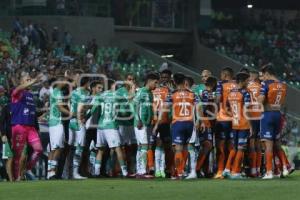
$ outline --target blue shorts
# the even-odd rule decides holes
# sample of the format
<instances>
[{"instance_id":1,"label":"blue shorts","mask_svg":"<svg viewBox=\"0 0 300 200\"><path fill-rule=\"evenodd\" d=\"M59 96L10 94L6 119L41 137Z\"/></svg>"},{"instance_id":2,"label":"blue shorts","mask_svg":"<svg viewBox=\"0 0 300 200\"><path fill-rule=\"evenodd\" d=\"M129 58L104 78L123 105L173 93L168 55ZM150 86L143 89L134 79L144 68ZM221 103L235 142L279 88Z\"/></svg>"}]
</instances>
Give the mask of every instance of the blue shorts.
<instances>
[{"instance_id":1,"label":"blue shorts","mask_svg":"<svg viewBox=\"0 0 300 200\"><path fill-rule=\"evenodd\" d=\"M252 128L253 133L251 137L253 139L259 139L260 137L260 120L254 120L250 121L250 124Z\"/></svg>"},{"instance_id":2,"label":"blue shorts","mask_svg":"<svg viewBox=\"0 0 300 200\"><path fill-rule=\"evenodd\" d=\"M243 146L247 145L248 139L248 138L250 134L249 130L234 130L232 131L233 135L233 143L235 147L242 146Z\"/></svg>"},{"instance_id":3,"label":"blue shorts","mask_svg":"<svg viewBox=\"0 0 300 200\"><path fill-rule=\"evenodd\" d=\"M209 130L205 130L205 132L199 134L199 137L200 143L207 141L208 141L212 142L213 140L213 134L212 129L207 129Z\"/></svg>"},{"instance_id":4,"label":"blue shorts","mask_svg":"<svg viewBox=\"0 0 300 200\"><path fill-rule=\"evenodd\" d=\"M232 138L232 125L231 121L217 121L216 124L216 138L222 140L228 140Z\"/></svg>"},{"instance_id":5,"label":"blue shorts","mask_svg":"<svg viewBox=\"0 0 300 200\"><path fill-rule=\"evenodd\" d=\"M189 140L191 137L193 132L193 128L194 126L193 122L189 121L184 121L182 122L175 122L174 125L173 123L171 128L172 136L172 143L175 144L183 145L188 144Z\"/></svg>"},{"instance_id":6,"label":"blue shorts","mask_svg":"<svg viewBox=\"0 0 300 200\"><path fill-rule=\"evenodd\" d=\"M260 137L263 140L270 140L275 141L273 140L280 139L278 137L280 134L279 130L280 132L281 116L281 112L279 111L266 111L265 113L264 111L262 118L260 122L260 130L261 128Z\"/></svg>"}]
</instances>

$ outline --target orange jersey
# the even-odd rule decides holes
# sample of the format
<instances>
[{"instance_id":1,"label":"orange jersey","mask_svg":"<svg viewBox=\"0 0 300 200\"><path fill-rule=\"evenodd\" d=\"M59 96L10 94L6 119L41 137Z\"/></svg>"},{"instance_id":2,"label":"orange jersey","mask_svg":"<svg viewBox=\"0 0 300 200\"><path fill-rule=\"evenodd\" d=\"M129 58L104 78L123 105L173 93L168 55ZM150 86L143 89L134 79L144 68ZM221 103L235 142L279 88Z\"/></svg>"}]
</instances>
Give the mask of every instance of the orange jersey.
<instances>
[{"instance_id":1,"label":"orange jersey","mask_svg":"<svg viewBox=\"0 0 300 200\"><path fill-rule=\"evenodd\" d=\"M194 119L194 111L195 105L198 101L197 97L192 91L184 89L185 90L176 90L168 97L167 102L172 105L172 123L174 123L180 121L193 121Z\"/></svg>"},{"instance_id":2,"label":"orange jersey","mask_svg":"<svg viewBox=\"0 0 300 200\"><path fill-rule=\"evenodd\" d=\"M237 86L235 81L219 81L218 83L216 92L217 96L220 96L220 102L219 111L217 115L217 121L231 121L231 117L226 113L226 102L229 94L232 89L236 88L236 86Z\"/></svg>"},{"instance_id":3,"label":"orange jersey","mask_svg":"<svg viewBox=\"0 0 300 200\"><path fill-rule=\"evenodd\" d=\"M154 115L153 116L153 123L156 123L159 117L160 112L162 112L164 108L164 102L166 102L169 93L169 89L166 87L158 87L152 92L153 94L153 111ZM163 112L161 116L161 120L160 123L162 124L166 123L170 123L171 121L168 112Z\"/></svg>"},{"instance_id":4,"label":"orange jersey","mask_svg":"<svg viewBox=\"0 0 300 200\"><path fill-rule=\"evenodd\" d=\"M233 89L228 95L227 103L227 107L228 107L232 114L232 129L237 130L245 130L250 129L250 125L247 119L247 116L245 116L244 107L246 104L251 102L250 95L245 89Z\"/></svg>"},{"instance_id":5,"label":"orange jersey","mask_svg":"<svg viewBox=\"0 0 300 200\"><path fill-rule=\"evenodd\" d=\"M258 98L260 94L261 88L261 83L256 81L250 81L247 87L249 94L250 92L251 101L254 105L252 107L251 105L251 109L256 110L257 110L261 109L259 105L255 105L256 104L254 103L258 103ZM253 118L257 118L261 117L261 112L249 112L249 115Z\"/></svg>"},{"instance_id":6,"label":"orange jersey","mask_svg":"<svg viewBox=\"0 0 300 200\"><path fill-rule=\"evenodd\" d=\"M268 80L263 82L262 81L262 85L260 93L261 95L265 96L265 101L264 103L265 107L270 108L272 109L270 110L280 110L285 101L286 96L287 92L287 86L284 82L272 80Z\"/></svg>"}]
</instances>

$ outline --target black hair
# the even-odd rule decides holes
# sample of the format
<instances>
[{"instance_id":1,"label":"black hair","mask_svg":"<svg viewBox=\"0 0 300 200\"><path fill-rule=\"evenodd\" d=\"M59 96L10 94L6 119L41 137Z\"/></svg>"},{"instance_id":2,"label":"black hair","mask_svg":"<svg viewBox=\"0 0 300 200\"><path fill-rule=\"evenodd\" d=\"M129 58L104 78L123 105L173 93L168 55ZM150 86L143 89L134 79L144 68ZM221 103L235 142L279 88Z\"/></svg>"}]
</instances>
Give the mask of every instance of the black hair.
<instances>
[{"instance_id":1,"label":"black hair","mask_svg":"<svg viewBox=\"0 0 300 200\"><path fill-rule=\"evenodd\" d=\"M80 81L80 85L81 87L84 86L89 83L90 80L89 77L82 77Z\"/></svg>"},{"instance_id":2,"label":"black hair","mask_svg":"<svg viewBox=\"0 0 300 200\"><path fill-rule=\"evenodd\" d=\"M92 83L91 81L90 87L91 89L95 87L100 84L101 86L101 82L99 81L93 81Z\"/></svg>"},{"instance_id":3,"label":"black hair","mask_svg":"<svg viewBox=\"0 0 300 200\"><path fill-rule=\"evenodd\" d=\"M275 70L273 65L272 64L268 64L264 66L263 66L261 70L262 73L269 73L271 75L275 75Z\"/></svg>"},{"instance_id":4,"label":"black hair","mask_svg":"<svg viewBox=\"0 0 300 200\"><path fill-rule=\"evenodd\" d=\"M213 88L213 90L215 90L217 85L217 78L215 77L210 76L212 77L208 77L205 83L205 85Z\"/></svg>"},{"instance_id":5,"label":"black hair","mask_svg":"<svg viewBox=\"0 0 300 200\"><path fill-rule=\"evenodd\" d=\"M245 67L243 67L240 71L241 72L250 74L249 73L249 69L248 69Z\"/></svg>"},{"instance_id":6,"label":"black hair","mask_svg":"<svg viewBox=\"0 0 300 200\"><path fill-rule=\"evenodd\" d=\"M108 90L110 90L112 86L115 82L116 81L112 79L108 79L107 82Z\"/></svg>"},{"instance_id":7,"label":"black hair","mask_svg":"<svg viewBox=\"0 0 300 200\"><path fill-rule=\"evenodd\" d=\"M239 83L246 81L249 77L249 74L242 72L238 72L240 73L236 74L236 78L235 76L236 80L236 82Z\"/></svg>"},{"instance_id":8,"label":"black hair","mask_svg":"<svg viewBox=\"0 0 300 200\"><path fill-rule=\"evenodd\" d=\"M166 69L160 72L162 73L159 74L169 74L167 75L172 76L172 71L168 69Z\"/></svg>"},{"instance_id":9,"label":"black hair","mask_svg":"<svg viewBox=\"0 0 300 200\"><path fill-rule=\"evenodd\" d=\"M186 82L188 83L190 87L194 85L194 79L190 76L186 76L185 79Z\"/></svg>"},{"instance_id":10,"label":"black hair","mask_svg":"<svg viewBox=\"0 0 300 200\"><path fill-rule=\"evenodd\" d=\"M227 74L228 76L233 77L234 76L234 72L232 68L228 67L226 67L222 69L222 72Z\"/></svg>"},{"instance_id":11,"label":"black hair","mask_svg":"<svg viewBox=\"0 0 300 200\"><path fill-rule=\"evenodd\" d=\"M182 73L178 73L174 74L173 78L176 85L184 84L185 79L185 75Z\"/></svg>"},{"instance_id":12,"label":"black hair","mask_svg":"<svg viewBox=\"0 0 300 200\"><path fill-rule=\"evenodd\" d=\"M152 73L148 73L146 76L146 82L148 82L150 80L159 80L159 75L156 73L150 72Z\"/></svg>"}]
</instances>

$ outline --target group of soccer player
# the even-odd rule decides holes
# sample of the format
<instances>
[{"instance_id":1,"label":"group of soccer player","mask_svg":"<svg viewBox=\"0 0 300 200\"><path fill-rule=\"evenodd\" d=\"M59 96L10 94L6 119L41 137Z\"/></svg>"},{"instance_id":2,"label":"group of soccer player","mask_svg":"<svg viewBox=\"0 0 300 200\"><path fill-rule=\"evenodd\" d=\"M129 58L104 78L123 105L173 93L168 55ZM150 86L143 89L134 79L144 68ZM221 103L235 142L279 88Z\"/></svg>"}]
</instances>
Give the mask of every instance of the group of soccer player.
<instances>
[{"instance_id":1,"label":"group of soccer player","mask_svg":"<svg viewBox=\"0 0 300 200\"><path fill-rule=\"evenodd\" d=\"M276 176L287 177L293 170L281 146L282 132L282 116L281 112L286 98L287 87L285 83L277 79L272 65L265 65L260 72L244 70L236 74L228 67L221 70L219 82L208 69L201 73L202 84L195 84L193 78L180 73L173 74L168 68L159 73L147 73L143 87L138 88L133 75L128 74L124 81L115 81L104 77L100 80L75 74L71 82L68 77L59 78L53 82L50 97L49 125L50 147L48 158L48 168L47 179L55 179L60 177L68 179L86 179L84 171L90 176L99 177L105 174L111 176L119 175L123 177L136 178L150 178L195 179L199 177L213 177L217 179L242 179L246 177L261 177L265 179L272 179ZM36 127L36 109L30 89L32 85L40 81L40 77L33 79L28 74L23 76L20 84L12 93L10 108L12 133L11 138L12 153L7 145L3 150L4 154L8 155L7 170L11 180L21 180L25 174L30 177L34 176L31 170L35 165L42 150L41 142ZM31 147L30 157L26 150L27 145Z\"/></svg>"}]
</instances>

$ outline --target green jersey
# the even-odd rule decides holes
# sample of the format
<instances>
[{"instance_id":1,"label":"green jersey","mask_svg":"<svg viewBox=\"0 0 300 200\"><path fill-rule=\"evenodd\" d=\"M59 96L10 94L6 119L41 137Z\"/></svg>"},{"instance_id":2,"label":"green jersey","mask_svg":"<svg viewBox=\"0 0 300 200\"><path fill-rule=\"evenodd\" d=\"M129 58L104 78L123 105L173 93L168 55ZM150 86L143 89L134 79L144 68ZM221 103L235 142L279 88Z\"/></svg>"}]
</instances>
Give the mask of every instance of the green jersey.
<instances>
[{"instance_id":1,"label":"green jersey","mask_svg":"<svg viewBox=\"0 0 300 200\"><path fill-rule=\"evenodd\" d=\"M129 93L126 87L120 87L116 92L120 104L118 110L119 108L118 115L118 123L119 125L128 126L132 126L134 117L133 118L134 107L133 103L129 100Z\"/></svg>"},{"instance_id":2,"label":"green jersey","mask_svg":"<svg viewBox=\"0 0 300 200\"><path fill-rule=\"evenodd\" d=\"M117 94L116 96L116 92L110 91L104 91L97 99L95 103L95 105L100 105L101 107L101 112L98 124L98 128L101 129L118 129L117 116L117 112L119 104Z\"/></svg>"},{"instance_id":3,"label":"green jersey","mask_svg":"<svg viewBox=\"0 0 300 200\"><path fill-rule=\"evenodd\" d=\"M50 95L50 107L49 118L48 122L50 127L58 125L62 123L62 115L59 109L58 104L61 104L63 99L63 94L61 90L57 88L54 88Z\"/></svg>"},{"instance_id":4,"label":"green jersey","mask_svg":"<svg viewBox=\"0 0 300 200\"><path fill-rule=\"evenodd\" d=\"M78 108L79 104L87 104L90 102L90 98L89 91L84 89L80 87L73 91L72 90L71 97L71 112L72 114L77 116L78 112ZM79 124L77 119L75 118L70 120L70 125L69 125L72 130L79 130Z\"/></svg>"},{"instance_id":5,"label":"green jersey","mask_svg":"<svg viewBox=\"0 0 300 200\"><path fill-rule=\"evenodd\" d=\"M152 93L148 88L144 87L138 90L134 99L134 103L135 115L134 120L134 124L136 127L139 121L141 121L142 122L144 126L149 126L151 123L153 116L153 109L152 105L153 101L153 97Z\"/></svg>"},{"instance_id":6,"label":"green jersey","mask_svg":"<svg viewBox=\"0 0 300 200\"><path fill-rule=\"evenodd\" d=\"M198 85L194 85L191 89L197 96L201 96L202 92L204 91L206 87L205 88L205 84L200 84Z\"/></svg>"}]
</instances>

